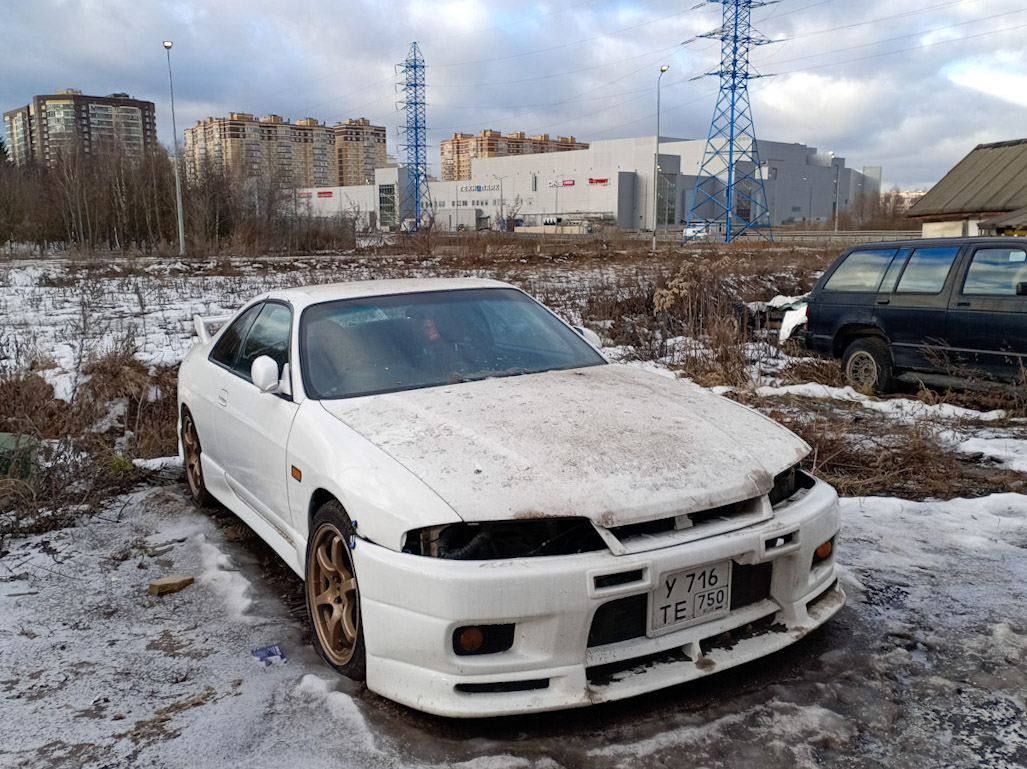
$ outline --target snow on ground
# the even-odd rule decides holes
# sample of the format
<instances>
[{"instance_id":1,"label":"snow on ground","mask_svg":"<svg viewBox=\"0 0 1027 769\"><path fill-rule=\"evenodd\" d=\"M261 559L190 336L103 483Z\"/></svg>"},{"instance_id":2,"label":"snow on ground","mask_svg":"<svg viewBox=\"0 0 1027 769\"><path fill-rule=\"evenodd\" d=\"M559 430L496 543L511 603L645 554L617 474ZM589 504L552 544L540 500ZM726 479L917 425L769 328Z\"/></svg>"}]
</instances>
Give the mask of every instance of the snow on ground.
<instances>
[{"instance_id":1,"label":"snow on ground","mask_svg":"<svg viewBox=\"0 0 1027 769\"><path fill-rule=\"evenodd\" d=\"M380 699L328 669L305 641L306 625L286 608L301 588L283 567L266 566L262 549L226 539L221 517L195 511L180 485L145 489L114 500L104 513L73 528L12 542L0 562L0 700L4 716L0 765L23 767L311 767L619 767L680 765L681 755L701 767L974 767L1027 766L1027 606L1022 593L1027 580L1027 498L1009 493L981 499L918 503L886 498L843 499L843 536L837 551L849 605L820 632L771 658L697 682L626 702L541 716L462 722L425 716ZM173 573L192 574L197 582L178 593L153 598L146 590L150 578ZM253 649L278 642L288 661L264 666L252 656Z\"/></svg>"},{"instance_id":2,"label":"snow on ground","mask_svg":"<svg viewBox=\"0 0 1027 769\"><path fill-rule=\"evenodd\" d=\"M113 500L103 513L73 528L7 542L0 567L0 766L26 767L329 767L461 767L483 769L661 766L732 767L1027 767L1027 600L1027 497L1010 494L933 503L867 497L842 500L843 532L837 552L849 605L824 628L767 660L635 700L537 717L458 722L426 716L387 702L332 672L309 648L305 618L296 610L301 584L263 545L229 538L224 514L197 512L178 485L146 488ZM85 281L69 279L70 262L15 263L0 271L0 311L8 322L0 335L0 363L35 359L62 397L71 397L87 356L130 340L148 364L176 364L190 345L191 315L227 313L258 292L277 286L396 275L387 262L295 260L289 272L265 271L261 262L240 265L240 275L217 276L190 265L147 261ZM855 403L902 424L925 418L961 423L952 440L965 453L990 457L1003 469L1027 472L1027 443L1001 423L1003 416L899 398L878 400L841 388L803 385L759 388L758 396L789 395ZM182 571L197 581L179 593L154 598L147 593L148 579ZM522 282L530 291L570 285L577 277L555 274ZM251 651L280 643L288 662L262 666ZM175 461L147 460L142 465L167 470Z\"/></svg>"},{"instance_id":3,"label":"snow on ground","mask_svg":"<svg viewBox=\"0 0 1027 769\"><path fill-rule=\"evenodd\" d=\"M811 398L857 403L864 408L880 412L897 421L908 424L925 419L969 419L985 422L1002 420L1007 416L1004 410L995 410L983 412L956 406L947 403L931 404L908 398L879 399L859 392L848 386L842 388L815 383L804 383L795 385L777 386L765 386L756 388L756 395L763 397L790 395Z\"/></svg>"}]
</instances>

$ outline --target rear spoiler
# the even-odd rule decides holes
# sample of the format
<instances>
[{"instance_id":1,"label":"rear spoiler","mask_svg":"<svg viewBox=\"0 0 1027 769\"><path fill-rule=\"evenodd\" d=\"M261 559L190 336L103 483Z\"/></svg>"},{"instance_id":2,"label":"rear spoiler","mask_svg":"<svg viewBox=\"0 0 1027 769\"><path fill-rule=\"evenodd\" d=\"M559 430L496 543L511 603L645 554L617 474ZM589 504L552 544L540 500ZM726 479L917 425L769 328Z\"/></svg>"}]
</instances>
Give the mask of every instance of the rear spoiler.
<instances>
[{"instance_id":1,"label":"rear spoiler","mask_svg":"<svg viewBox=\"0 0 1027 769\"><path fill-rule=\"evenodd\" d=\"M233 317L232 315L212 316L205 316L195 315L193 319L194 330L201 343L209 342L213 335L221 326Z\"/></svg>"}]
</instances>

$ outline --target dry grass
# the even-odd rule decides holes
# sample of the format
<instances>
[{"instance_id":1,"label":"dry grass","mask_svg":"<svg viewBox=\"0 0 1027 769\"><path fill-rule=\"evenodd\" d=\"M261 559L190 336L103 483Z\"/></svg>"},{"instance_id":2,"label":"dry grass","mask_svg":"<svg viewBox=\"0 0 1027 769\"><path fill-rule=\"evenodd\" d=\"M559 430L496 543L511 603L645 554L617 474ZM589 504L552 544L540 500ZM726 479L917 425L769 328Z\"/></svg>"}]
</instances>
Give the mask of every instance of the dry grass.
<instances>
[{"instance_id":1,"label":"dry grass","mask_svg":"<svg viewBox=\"0 0 1027 769\"><path fill-rule=\"evenodd\" d=\"M363 261L358 270L344 268L337 256L259 261L248 265L221 257L175 263L163 277L129 263L91 258L40 280L56 291L69 292L110 280L118 281L121 294L101 298L108 307L124 301L141 315L159 305L162 292L182 293L181 279L202 277L203 290L238 298L235 276L258 271L266 287L362 277L472 274L506 279L523 286L568 317L592 327L632 358L661 361L703 385L734 385L738 399L770 412L813 445L809 468L836 485L842 494L894 494L921 498L1024 488L1024 474L1000 472L964 461L938 441L940 426L927 421L907 428L885 418L805 399L783 402L755 398L751 386L763 363L776 352L770 340L747 326L748 316L737 304L806 292L841 247L809 248L758 243L664 247L655 255L648 253L648 242L608 231L586 240L527 239L496 232L403 240L406 252ZM38 370L54 364L25 349L10 350L11 340L0 337L0 361L19 361L0 366L0 431L26 433L42 441L41 462L30 479L0 478L0 536L46 530L95 509L105 496L140 480L145 474L133 467L130 459L173 455L177 452L175 395L178 367L146 368L129 337L101 350L89 350L90 308L84 307L77 334L82 334L80 370L86 375L70 403L58 400ZM1005 409L1013 416L1027 416L1027 381L1022 388L1005 393L922 391L916 396L930 404L948 403L980 410ZM798 356L776 374L787 383L843 384L838 361Z\"/></svg>"},{"instance_id":2,"label":"dry grass","mask_svg":"<svg viewBox=\"0 0 1027 769\"><path fill-rule=\"evenodd\" d=\"M897 424L892 420L862 412L839 412L830 407L811 405L809 411L797 413L771 409L770 415L806 440L814 448L805 463L810 471L832 484L842 496L891 495L914 499L935 498L944 499L1008 491L1027 492L1027 475L1013 472L996 472L994 468L983 467L956 453L940 439L944 425L925 420L909 425Z\"/></svg>"},{"instance_id":3,"label":"dry grass","mask_svg":"<svg viewBox=\"0 0 1027 769\"><path fill-rule=\"evenodd\" d=\"M7 477L0 477L0 541L13 534L28 534L66 526L78 516L92 512L111 494L119 492L140 481L146 474L132 465L131 458L162 456L176 453L175 420L175 385L178 369L167 367L150 372L136 359L133 346L122 344L93 356L82 368L85 380L77 389L70 403L55 398L53 388L35 372L8 367L0 370L0 431L26 435L38 440L38 459L27 479L18 476L14 465Z\"/></svg>"}]
</instances>

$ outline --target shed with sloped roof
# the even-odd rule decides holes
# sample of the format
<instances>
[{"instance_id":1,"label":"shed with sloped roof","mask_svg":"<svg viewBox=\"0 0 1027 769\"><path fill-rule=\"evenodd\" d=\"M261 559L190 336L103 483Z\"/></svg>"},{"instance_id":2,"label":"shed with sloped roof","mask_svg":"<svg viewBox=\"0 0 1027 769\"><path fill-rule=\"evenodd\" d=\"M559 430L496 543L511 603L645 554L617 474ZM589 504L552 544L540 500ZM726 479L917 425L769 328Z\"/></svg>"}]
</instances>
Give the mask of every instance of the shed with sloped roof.
<instances>
[{"instance_id":1,"label":"shed with sloped roof","mask_svg":"<svg viewBox=\"0 0 1027 769\"><path fill-rule=\"evenodd\" d=\"M907 211L907 218L921 222L924 237L958 236L963 235L992 234L1005 228L992 226L991 219L997 224L997 217L1005 217L1027 207L1027 139L978 145ZM1007 234L1019 234L1013 230Z\"/></svg>"}]
</instances>

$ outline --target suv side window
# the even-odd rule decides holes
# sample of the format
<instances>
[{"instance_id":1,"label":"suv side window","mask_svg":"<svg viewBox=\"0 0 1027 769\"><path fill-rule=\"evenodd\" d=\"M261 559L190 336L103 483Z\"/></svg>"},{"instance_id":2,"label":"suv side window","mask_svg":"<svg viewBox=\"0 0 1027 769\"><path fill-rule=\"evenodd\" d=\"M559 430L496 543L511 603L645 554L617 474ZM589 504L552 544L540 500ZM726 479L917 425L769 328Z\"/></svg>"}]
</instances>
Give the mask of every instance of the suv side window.
<instances>
[{"instance_id":1,"label":"suv side window","mask_svg":"<svg viewBox=\"0 0 1027 769\"><path fill-rule=\"evenodd\" d=\"M227 328L212 350L209 356L209 360L231 369L237 358L242 344L242 340L263 305L259 304L249 309Z\"/></svg>"},{"instance_id":2,"label":"suv side window","mask_svg":"<svg viewBox=\"0 0 1027 769\"><path fill-rule=\"evenodd\" d=\"M959 251L959 247L942 247L938 248L916 248L908 261L896 288L896 293L912 293L939 294L943 288L952 265Z\"/></svg>"},{"instance_id":3,"label":"suv side window","mask_svg":"<svg viewBox=\"0 0 1027 769\"><path fill-rule=\"evenodd\" d=\"M896 252L894 248L886 250L860 250L851 252L835 270L824 286L824 291L877 292L883 277Z\"/></svg>"},{"instance_id":4,"label":"suv side window","mask_svg":"<svg viewBox=\"0 0 1027 769\"><path fill-rule=\"evenodd\" d=\"M288 306L275 302L267 302L247 334L237 361L232 367L235 372L246 379L250 379L250 371L253 361L261 355L268 355L277 362L280 372L288 359L292 312Z\"/></svg>"},{"instance_id":5,"label":"suv side window","mask_svg":"<svg viewBox=\"0 0 1027 769\"><path fill-rule=\"evenodd\" d=\"M1022 249L994 248L983 248L976 251L973 256L965 278L962 293L969 295L992 295L1015 296L1017 283L1027 282L1027 253Z\"/></svg>"}]
</instances>

